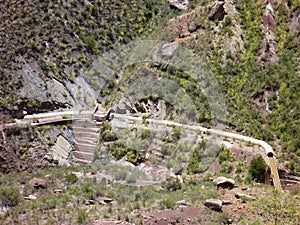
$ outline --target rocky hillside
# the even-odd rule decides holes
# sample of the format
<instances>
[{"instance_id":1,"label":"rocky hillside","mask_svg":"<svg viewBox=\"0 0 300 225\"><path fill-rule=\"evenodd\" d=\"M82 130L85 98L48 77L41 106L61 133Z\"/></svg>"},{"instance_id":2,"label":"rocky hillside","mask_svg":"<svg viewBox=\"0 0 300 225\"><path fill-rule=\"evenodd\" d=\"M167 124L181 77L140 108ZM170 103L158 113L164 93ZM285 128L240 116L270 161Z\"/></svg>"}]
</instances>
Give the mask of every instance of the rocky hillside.
<instances>
[{"instance_id":1,"label":"rocky hillside","mask_svg":"<svg viewBox=\"0 0 300 225\"><path fill-rule=\"evenodd\" d=\"M13 0L0 2L0 224L7 224L130 224L208 224L277 224L295 224L300 222L299 209L300 140L300 0L236 0L232 1L186 0L56 0ZM292 190L274 194L272 187L260 183L270 183L270 173L264 159L256 156L264 150L259 146L228 138L223 138L220 145L210 143L210 133L186 129L160 123L151 123L153 119L196 124L211 128L220 127L225 130L263 140L269 143L275 149L284 188ZM27 114L72 110L93 110L96 102L120 116L96 125L91 114L88 122L65 115L58 122L42 124L48 119L35 119L25 124ZM214 181L220 175L233 178L223 186ZM75 157L83 162L94 162L90 165L83 167L74 164ZM130 120L123 115L128 114L135 119Z\"/></svg>"},{"instance_id":2,"label":"rocky hillside","mask_svg":"<svg viewBox=\"0 0 300 225\"><path fill-rule=\"evenodd\" d=\"M81 88L89 85L85 83L94 80L85 73L92 65L93 60L108 50L130 42L136 38L161 40L178 43L201 56L219 82L227 107L228 117L225 123L230 130L265 140L273 144L277 151L283 166L289 168L292 173L300 172L299 164L299 74L299 3L295 1L282 2L278 1L191 1L187 4L174 1L126 1L122 3L118 1L69 1L34 0L30 1L1 2L1 30L0 34L1 48L1 88L0 104L2 121L23 117L24 113L32 113L72 107L76 104L87 105L92 101L83 95ZM212 116L205 96L197 85L197 81L172 66L151 68L151 74L155 70L181 86L189 95L197 109L197 120L209 126ZM95 87L106 87L97 98L107 105L114 105L117 95L122 94L121 90L128 85L128 79L135 77L134 67L124 68L125 79L118 80L118 73L106 80L98 82ZM138 73L147 73L151 65L138 65L146 68ZM100 82L106 82L107 86Z\"/></svg>"}]
</instances>

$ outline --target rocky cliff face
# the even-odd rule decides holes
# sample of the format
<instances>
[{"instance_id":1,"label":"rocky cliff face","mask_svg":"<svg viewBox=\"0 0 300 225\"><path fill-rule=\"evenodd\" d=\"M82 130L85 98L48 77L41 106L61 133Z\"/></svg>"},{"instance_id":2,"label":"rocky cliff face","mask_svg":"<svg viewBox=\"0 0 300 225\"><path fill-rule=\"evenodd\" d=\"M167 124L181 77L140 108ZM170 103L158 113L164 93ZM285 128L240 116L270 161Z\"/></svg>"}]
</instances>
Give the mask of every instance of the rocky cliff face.
<instances>
[{"instance_id":1,"label":"rocky cliff face","mask_svg":"<svg viewBox=\"0 0 300 225\"><path fill-rule=\"evenodd\" d=\"M270 2L266 2L265 8L263 12L262 23L262 27L264 34L264 39L263 39L261 52L260 59L261 60L263 64L272 64L278 61L277 50L277 43L275 39L276 33L276 21L274 8L274 4L271 0Z\"/></svg>"}]
</instances>

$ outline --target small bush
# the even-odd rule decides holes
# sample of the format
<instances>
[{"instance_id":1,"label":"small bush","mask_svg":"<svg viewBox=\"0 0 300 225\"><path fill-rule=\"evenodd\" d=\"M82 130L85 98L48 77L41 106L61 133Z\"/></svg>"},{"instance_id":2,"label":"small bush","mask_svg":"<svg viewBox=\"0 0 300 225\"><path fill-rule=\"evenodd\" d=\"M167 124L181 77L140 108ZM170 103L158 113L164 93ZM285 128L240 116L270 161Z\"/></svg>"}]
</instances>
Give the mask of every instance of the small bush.
<instances>
[{"instance_id":1,"label":"small bush","mask_svg":"<svg viewBox=\"0 0 300 225\"><path fill-rule=\"evenodd\" d=\"M85 224L87 222L88 216L87 211L84 209L79 209L77 215L77 223L81 224Z\"/></svg>"},{"instance_id":2,"label":"small bush","mask_svg":"<svg viewBox=\"0 0 300 225\"><path fill-rule=\"evenodd\" d=\"M265 174L267 166L262 156L257 156L259 157L256 157L251 160L248 172L248 176L251 177L252 180L257 179L258 182L264 182L265 178Z\"/></svg>"},{"instance_id":3,"label":"small bush","mask_svg":"<svg viewBox=\"0 0 300 225\"><path fill-rule=\"evenodd\" d=\"M71 173L67 174L65 177L65 181L69 184L73 184L77 182L78 180L77 176L75 174Z\"/></svg>"},{"instance_id":4,"label":"small bush","mask_svg":"<svg viewBox=\"0 0 300 225\"><path fill-rule=\"evenodd\" d=\"M114 131L107 130L102 133L102 137L103 141L109 142L114 141L118 139L117 136Z\"/></svg>"},{"instance_id":5,"label":"small bush","mask_svg":"<svg viewBox=\"0 0 300 225\"><path fill-rule=\"evenodd\" d=\"M227 161L232 162L236 159L235 158L230 149L226 148L224 148L219 154L219 161L221 165L223 163L221 162Z\"/></svg>"},{"instance_id":6,"label":"small bush","mask_svg":"<svg viewBox=\"0 0 300 225\"><path fill-rule=\"evenodd\" d=\"M20 201L20 194L17 188L15 187L0 187L0 199L1 205L6 206L10 206L10 207L18 205L18 204Z\"/></svg>"},{"instance_id":7,"label":"small bush","mask_svg":"<svg viewBox=\"0 0 300 225\"><path fill-rule=\"evenodd\" d=\"M166 181L162 183L162 186L168 190L171 191L175 191L182 188L182 186L179 180L177 179L171 179L173 180Z\"/></svg>"},{"instance_id":8,"label":"small bush","mask_svg":"<svg viewBox=\"0 0 300 225\"><path fill-rule=\"evenodd\" d=\"M162 209L174 209L176 205L176 204L174 200L174 199L169 196L165 197L167 198L162 199L159 203Z\"/></svg>"},{"instance_id":9,"label":"small bush","mask_svg":"<svg viewBox=\"0 0 300 225\"><path fill-rule=\"evenodd\" d=\"M151 130L145 129L147 130L143 130L140 136L140 137L142 140L145 139L149 138L151 134Z\"/></svg>"},{"instance_id":10,"label":"small bush","mask_svg":"<svg viewBox=\"0 0 300 225\"><path fill-rule=\"evenodd\" d=\"M87 48L91 50L92 51L94 51L97 46L97 44L94 37L95 36L89 35L83 37L83 42L86 44Z\"/></svg>"}]
</instances>

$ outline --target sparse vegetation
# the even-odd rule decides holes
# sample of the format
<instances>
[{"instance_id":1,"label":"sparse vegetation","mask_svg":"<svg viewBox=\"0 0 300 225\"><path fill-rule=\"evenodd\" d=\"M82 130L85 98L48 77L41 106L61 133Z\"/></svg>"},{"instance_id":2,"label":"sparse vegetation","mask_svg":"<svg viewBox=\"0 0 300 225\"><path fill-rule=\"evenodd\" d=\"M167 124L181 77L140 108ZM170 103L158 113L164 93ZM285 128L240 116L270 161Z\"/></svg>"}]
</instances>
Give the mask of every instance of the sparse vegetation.
<instances>
[{"instance_id":1,"label":"sparse vegetation","mask_svg":"<svg viewBox=\"0 0 300 225\"><path fill-rule=\"evenodd\" d=\"M166 97L158 93L144 94L138 101L155 105L155 115L163 115L163 119L182 122L190 121L212 128L215 122L224 124L228 130L267 141L273 146L281 162L294 176L300 173L300 131L299 116L300 100L299 58L300 28L297 21L300 11L300 2L295 0L282 1L242 0L227 2L225 19L211 21L208 17L213 1L191 0L188 11L181 11L169 6L168 1L154 0L62 0L31 0L27 1L4 1L0 3L0 44L2 52L0 56L0 115L1 119L0 150L0 224L91 224L99 218L113 218L125 220L134 224L142 224L144 212L180 208L176 202L184 199L194 207L203 207L203 203L207 198L224 197L226 190L217 191L210 179L220 174L205 172L210 164L218 157L222 175L227 176L235 172L235 181L255 190L256 200L243 206L244 211L235 222L242 224L300 224L299 205L299 191L295 190L272 194L271 188L262 184L256 187L244 184L242 178L247 170L247 154L242 162L235 162L237 157L229 148L215 146L212 152L206 139L209 133L194 136L180 128L169 126L166 132L151 130L150 118L154 115L143 110L142 126L122 131L113 130L110 121L103 122L100 137L100 145L95 155L97 166L44 168L50 163L55 166L56 160L48 159L55 140L55 135L71 125L46 125L38 127L34 132L32 127L2 127L2 123L14 123L16 118L23 118L26 113L30 114L69 108L76 99L84 101L85 88L76 80L83 76L92 87L101 92L96 98L106 106L112 106L136 77L150 76L162 86L155 86L159 91L168 90ZM196 79L191 68L179 68L171 63L173 56L163 62L141 62L127 66L121 73L118 60L110 62L117 71L108 79L94 67L93 60L99 56L105 56L105 52L137 39L147 39L173 41L201 56L201 76L208 71L210 78L215 77L222 91L215 94L224 96L227 109L227 119L214 121L216 112L211 112L213 102L207 101L213 94L202 90L211 84L212 80ZM160 184L158 176L154 179L159 190L151 186L140 185L141 180L151 177L140 174L142 170L154 167L157 162L177 176L179 179L171 179ZM251 160L246 181L264 182L267 165L260 155ZM206 215L211 215L212 224L230 224L232 215L226 212L213 212L205 209L204 218L196 218L198 224L206 224ZM47 188L38 190L27 183L34 175L47 179ZM275 37L265 34L262 25L264 9L273 15L268 22ZM97 203L97 197L113 198L113 202L101 205ZM63 90L59 93L51 88L51 81L59 82ZM132 164L122 167L111 163L122 159ZM113 174L102 179L96 176L107 171ZM196 23L196 31L189 31L191 22ZM160 110L156 107L163 98L165 104ZM249 142L239 144L250 148L255 146ZM180 217L174 216L172 223L180 223ZM148 93L150 84L141 86ZM194 59L182 58L187 61L193 64ZM69 120L69 115L62 115L62 119ZM72 93L73 86L78 88L77 93ZM11 171L26 171L17 175ZM270 51L272 44L276 46L274 52ZM158 144L153 140L158 134ZM268 60L273 54L275 61ZM140 170L130 169L133 165Z\"/></svg>"}]
</instances>

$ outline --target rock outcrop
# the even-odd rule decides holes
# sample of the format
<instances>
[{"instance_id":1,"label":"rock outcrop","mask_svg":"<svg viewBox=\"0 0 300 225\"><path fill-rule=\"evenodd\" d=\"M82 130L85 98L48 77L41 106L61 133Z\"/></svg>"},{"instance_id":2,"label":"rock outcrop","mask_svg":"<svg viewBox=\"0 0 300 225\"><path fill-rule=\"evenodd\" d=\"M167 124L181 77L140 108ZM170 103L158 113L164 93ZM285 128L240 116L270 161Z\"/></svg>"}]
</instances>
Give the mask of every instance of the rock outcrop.
<instances>
[{"instance_id":1,"label":"rock outcrop","mask_svg":"<svg viewBox=\"0 0 300 225\"><path fill-rule=\"evenodd\" d=\"M219 190L219 188L226 189L230 189L234 188L235 184L235 181L233 179L224 177L219 177L213 180L213 181L217 187Z\"/></svg>"},{"instance_id":2,"label":"rock outcrop","mask_svg":"<svg viewBox=\"0 0 300 225\"><path fill-rule=\"evenodd\" d=\"M219 21L224 19L225 13L224 4L226 3L223 1L217 1L211 10L209 14L209 19L212 20L217 20Z\"/></svg>"},{"instance_id":3,"label":"rock outcrop","mask_svg":"<svg viewBox=\"0 0 300 225\"><path fill-rule=\"evenodd\" d=\"M29 181L29 185L35 188L40 188L44 189L47 188L47 181L44 179L38 178L34 178Z\"/></svg>"},{"instance_id":4,"label":"rock outcrop","mask_svg":"<svg viewBox=\"0 0 300 225\"><path fill-rule=\"evenodd\" d=\"M180 10L187 10L189 5L189 1L187 0L169 0L170 6L176 8Z\"/></svg>"},{"instance_id":5,"label":"rock outcrop","mask_svg":"<svg viewBox=\"0 0 300 225\"><path fill-rule=\"evenodd\" d=\"M264 32L264 40L263 38L261 53L259 57L263 64L272 64L277 61L278 61L277 50L277 42L275 41L276 25L275 14L273 6L270 1L268 2L265 7L262 20L262 28Z\"/></svg>"},{"instance_id":6,"label":"rock outcrop","mask_svg":"<svg viewBox=\"0 0 300 225\"><path fill-rule=\"evenodd\" d=\"M51 149L53 155L53 159L58 161L58 165L65 165L69 166L70 164L70 154L73 149L72 145L61 135L59 135L54 145Z\"/></svg>"}]
</instances>

